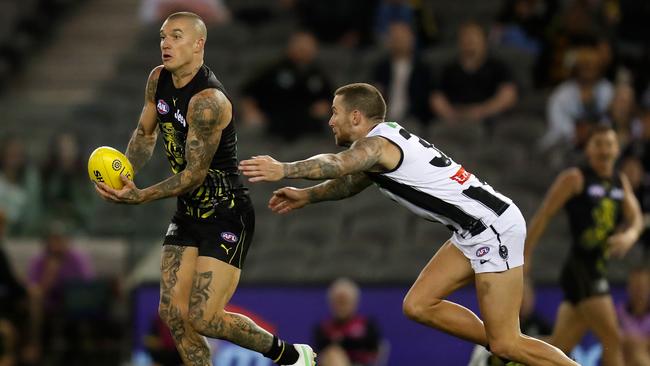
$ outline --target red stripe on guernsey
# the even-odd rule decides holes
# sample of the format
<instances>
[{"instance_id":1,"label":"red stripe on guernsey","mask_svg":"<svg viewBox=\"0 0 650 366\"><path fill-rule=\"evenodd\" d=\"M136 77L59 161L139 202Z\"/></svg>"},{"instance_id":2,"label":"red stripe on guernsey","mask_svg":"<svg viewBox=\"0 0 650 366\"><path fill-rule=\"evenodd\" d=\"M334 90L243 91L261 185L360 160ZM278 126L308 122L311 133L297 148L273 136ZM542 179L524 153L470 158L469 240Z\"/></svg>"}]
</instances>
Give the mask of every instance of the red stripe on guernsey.
<instances>
[{"instance_id":1,"label":"red stripe on guernsey","mask_svg":"<svg viewBox=\"0 0 650 366\"><path fill-rule=\"evenodd\" d=\"M462 185L463 184L472 176L472 174L468 172L461 166L457 172L452 176L449 178L457 182Z\"/></svg>"}]
</instances>

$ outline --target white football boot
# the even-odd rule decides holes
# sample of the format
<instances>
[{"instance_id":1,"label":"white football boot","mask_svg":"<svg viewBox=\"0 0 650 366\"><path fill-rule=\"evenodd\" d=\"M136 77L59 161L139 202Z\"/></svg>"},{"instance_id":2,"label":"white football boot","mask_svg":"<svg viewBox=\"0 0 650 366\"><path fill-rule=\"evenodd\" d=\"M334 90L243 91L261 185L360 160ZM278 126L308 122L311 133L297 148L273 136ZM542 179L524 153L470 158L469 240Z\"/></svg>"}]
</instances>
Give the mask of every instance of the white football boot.
<instances>
[{"instance_id":1,"label":"white football boot","mask_svg":"<svg viewBox=\"0 0 650 366\"><path fill-rule=\"evenodd\" d=\"M299 355L297 362L287 366L316 366L315 357L316 359L316 354L310 346L305 344L294 344L294 346Z\"/></svg>"}]
</instances>

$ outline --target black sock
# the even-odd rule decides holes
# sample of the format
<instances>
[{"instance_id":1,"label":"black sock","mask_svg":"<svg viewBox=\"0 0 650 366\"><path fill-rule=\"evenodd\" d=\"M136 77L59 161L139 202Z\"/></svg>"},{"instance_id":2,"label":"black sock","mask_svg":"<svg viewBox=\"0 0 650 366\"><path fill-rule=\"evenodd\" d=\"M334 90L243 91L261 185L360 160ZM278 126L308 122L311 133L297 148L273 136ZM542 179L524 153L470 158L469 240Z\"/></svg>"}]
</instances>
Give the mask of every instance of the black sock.
<instances>
[{"instance_id":1,"label":"black sock","mask_svg":"<svg viewBox=\"0 0 650 366\"><path fill-rule=\"evenodd\" d=\"M276 336L274 336L273 341L271 348L268 352L262 354L270 359L275 363L281 365L289 365L294 363L299 359L299 355L293 344L287 343L281 340Z\"/></svg>"}]
</instances>

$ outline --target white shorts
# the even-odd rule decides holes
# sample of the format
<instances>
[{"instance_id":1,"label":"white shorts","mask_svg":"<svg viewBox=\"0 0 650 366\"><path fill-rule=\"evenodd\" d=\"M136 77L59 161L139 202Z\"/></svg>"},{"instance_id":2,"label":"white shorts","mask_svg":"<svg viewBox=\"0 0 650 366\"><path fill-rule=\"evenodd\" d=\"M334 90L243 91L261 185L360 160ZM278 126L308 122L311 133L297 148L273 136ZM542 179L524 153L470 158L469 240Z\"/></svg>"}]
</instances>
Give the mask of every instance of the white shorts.
<instances>
[{"instance_id":1,"label":"white shorts","mask_svg":"<svg viewBox=\"0 0 650 366\"><path fill-rule=\"evenodd\" d=\"M468 258L475 273L500 272L523 265L524 261L524 246L526 235L526 224L525 219L516 205L512 202L505 212L500 216L480 234L466 239L455 233L451 236L450 241Z\"/></svg>"}]
</instances>

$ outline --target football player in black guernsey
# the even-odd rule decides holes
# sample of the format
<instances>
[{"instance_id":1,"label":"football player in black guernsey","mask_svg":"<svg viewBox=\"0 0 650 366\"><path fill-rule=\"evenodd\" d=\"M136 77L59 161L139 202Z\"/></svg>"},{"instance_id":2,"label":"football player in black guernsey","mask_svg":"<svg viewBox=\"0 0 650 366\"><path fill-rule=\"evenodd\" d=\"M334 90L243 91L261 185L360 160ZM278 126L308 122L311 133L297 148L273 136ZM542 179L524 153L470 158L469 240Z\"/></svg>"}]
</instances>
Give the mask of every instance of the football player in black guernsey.
<instances>
[{"instance_id":1,"label":"football player in black guernsey","mask_svg":"<svg viewBox=\"0 0 650 366\"><path fill-rule=\"evenodd\" d=\"M173 175L165 180L144 189L137 188L133 182L123 177L124 187L118 191L100 183L96 189L104 199L119 203L138 204L169 197L177 197L177 210L172 218L163 243L159 314L170 330L185 365L211 365L210 350L204 336L227 340L245 348L259 352L280 365L314 366L315 355L308 345L286 343L262 328L245 316L224 310L238 284L243 264L253 236L255 222L254 211L246 190L242 185L237 167L236 140L232 103L223 86L203 61L207 29L201 18L193 13L181 12L169 16L160 28L160 44L163 64L153 69L147 81L144 104L138 125L129 142L126 155L132 164L136 174L151 157L158 134L162 135L165 150Z\"/></svg>"}]
</instances>

